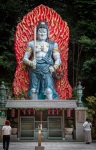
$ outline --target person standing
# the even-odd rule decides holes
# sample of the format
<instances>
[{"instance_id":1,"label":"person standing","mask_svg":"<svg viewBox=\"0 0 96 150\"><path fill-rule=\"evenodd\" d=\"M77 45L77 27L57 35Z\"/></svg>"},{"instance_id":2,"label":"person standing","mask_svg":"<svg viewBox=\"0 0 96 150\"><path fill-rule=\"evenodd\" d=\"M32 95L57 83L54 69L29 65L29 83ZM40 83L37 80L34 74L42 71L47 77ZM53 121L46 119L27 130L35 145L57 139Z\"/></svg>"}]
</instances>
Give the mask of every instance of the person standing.
<instances>
[{"instance_id":1,"label":"person standing","mask_svg":"<svg viewBox=\"0 0 96 150\"><path fill-rule=\"evenodd\" d=\"M12 128L11 128L9 120L7 120L6 119L5 124L2 128L2 135L1 135L3 138L3 149L5 150L8 150L9 149L10 137L12 130ZM6 149L5 148L5 143L6 145Z\"/></svg>"},{"instance_id":2,"label":"person standing","mask_svg":"<svg viewBox=\"0 0 96 150\"><path fill-rule=\"evenodd\" d=\"M85 122L83 123L84 133L84 141L87 143L85 144L90 144L92 142L91 131L92 123L91 125L90 119L87 118Z\"/></svg>"}]
</instances>

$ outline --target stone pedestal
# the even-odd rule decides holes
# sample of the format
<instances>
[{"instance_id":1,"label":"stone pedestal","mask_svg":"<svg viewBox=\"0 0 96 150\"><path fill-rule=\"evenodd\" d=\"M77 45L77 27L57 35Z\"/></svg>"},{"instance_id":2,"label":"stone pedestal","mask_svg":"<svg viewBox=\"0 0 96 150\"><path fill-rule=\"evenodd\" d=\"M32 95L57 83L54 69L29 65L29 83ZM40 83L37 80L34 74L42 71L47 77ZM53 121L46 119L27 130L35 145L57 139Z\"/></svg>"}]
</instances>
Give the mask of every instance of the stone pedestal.
<instances>
[{"instance_id":1,"label":"stone pedestal","mask_svg":"<svg viewBox=\"0 0 96 150\"><path fill-rule=\"evenodd\" d=\"M11 135L11 141L18 141L17 136L18 135Z\"/></svg>"},{"instance_id":2,"label":"stone pedestal","mask_svg":"<svg viewBox=\"0 0 96 150\"><path fill-rule=\"evenodd\" d=\"M73 140L73 136L71 135L65 135L65 140L68 141L72 141Z\"/></svg>"},{"instance_id":3,"label":"stone pedestal","mask_svg":"<svg viewBox=\"0 0 96 150\"><path fill-rule=\"evenodd\" d=\"M75 135L74 135L76 140L79 141L84 141L84 137L83 128L83 124L86 120L87 114L86 112L87 108L83 107L79 107L75 108L75 131L74 129L75 133L74 131Z\"/></svg>"},{"instance_id":4,"label":"stone pedestal","mask_svg":"<svg viewBox=\"0 0 96 150\"><path fill-rule=\"evenodd\" d=\"M44 150L45 147L43 146L35 146L35 150Z\"/></svg>"},{"instance_id":5,"label":"stone pedestal","mask_svg":"<svg viewBox=\"0 0 96 150\"><path fill-rule=\"evenodd\" d=\"M65 128L65 140L68 141L72 141L73 137L73 133L72 135L73 131L73 128Z\"/></svg>"},{"instance_id":6,"label":"stone pedestal","mask_svg":"<svg viewBox=\"0 0 96 150\"><path fill-rule=\"evenodd\" d=\"M17 135L17 128L12 128L12 135Z\"/></svg>"}]
</instances>

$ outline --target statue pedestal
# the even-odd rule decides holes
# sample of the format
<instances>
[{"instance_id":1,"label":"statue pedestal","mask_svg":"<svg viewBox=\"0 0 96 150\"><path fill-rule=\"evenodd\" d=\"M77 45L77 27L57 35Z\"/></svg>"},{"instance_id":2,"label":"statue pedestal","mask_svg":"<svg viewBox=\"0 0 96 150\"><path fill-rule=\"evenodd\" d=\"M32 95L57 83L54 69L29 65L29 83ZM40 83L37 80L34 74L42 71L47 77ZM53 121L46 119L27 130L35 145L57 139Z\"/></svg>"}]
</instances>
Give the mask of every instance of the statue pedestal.
<instances>
[{"instance_id":1,"label":"statue pedestal","mask_svg":"<svg viewBox=\"0 0 96 150\"><path fill-rule=\"evenodd\" d=\"M45 147L43 146L35 146L35 150L44 150Z\"/></svg>"}]
</instances>

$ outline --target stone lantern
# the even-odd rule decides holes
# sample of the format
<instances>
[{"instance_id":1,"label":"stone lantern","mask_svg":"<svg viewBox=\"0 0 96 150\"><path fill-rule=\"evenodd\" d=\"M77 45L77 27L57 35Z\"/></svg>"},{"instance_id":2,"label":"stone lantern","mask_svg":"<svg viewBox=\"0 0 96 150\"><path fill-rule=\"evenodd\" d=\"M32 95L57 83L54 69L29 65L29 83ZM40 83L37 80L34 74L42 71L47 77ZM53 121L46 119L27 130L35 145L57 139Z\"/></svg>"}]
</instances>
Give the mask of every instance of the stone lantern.
<instances>
[{"instance_id":1,"label":"stone lantern","mask_svg":"<svg viewBox=\"0 0 96 150\"><path fill-rule=\"evenodd\" d=\"M82 87L80 80L76 89L77 91L78 103L77 103L79 107L82 107L83 105L82 100L80 99L82 99L84 87Z\"/></svg>"},{"instance_id":2,"label":"stone lantern","mask_svg":"<svg viewBox=\"0 0 96 150\"><path fill-rule=\"evenodd\" d=\"M2 81L2 83L0 87L0 105L3 106L4 106L7 95L7 89L4 84L4 81Z\"/></svg>"}]
</instances>

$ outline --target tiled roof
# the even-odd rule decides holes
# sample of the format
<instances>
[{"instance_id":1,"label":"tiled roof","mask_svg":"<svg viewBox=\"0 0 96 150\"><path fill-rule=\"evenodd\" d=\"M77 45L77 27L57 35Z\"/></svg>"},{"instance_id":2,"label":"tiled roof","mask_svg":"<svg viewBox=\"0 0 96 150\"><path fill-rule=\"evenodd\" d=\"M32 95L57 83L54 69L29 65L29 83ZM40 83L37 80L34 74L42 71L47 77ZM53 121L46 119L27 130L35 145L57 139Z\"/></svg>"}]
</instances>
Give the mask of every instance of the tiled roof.
<instances>
[{"instance_id":1,"label":"tiled roof","mask_svg":"<svg viewBox=\"0 0 96 150\"><path fill-rule=\"evenodd\" d=\"M76 108L77 107L77 103L76 102L78 101L74 100L49 100L51 101L47 100L8 100L5 106L7 108Z\"/></svg>"}]
</instances>

